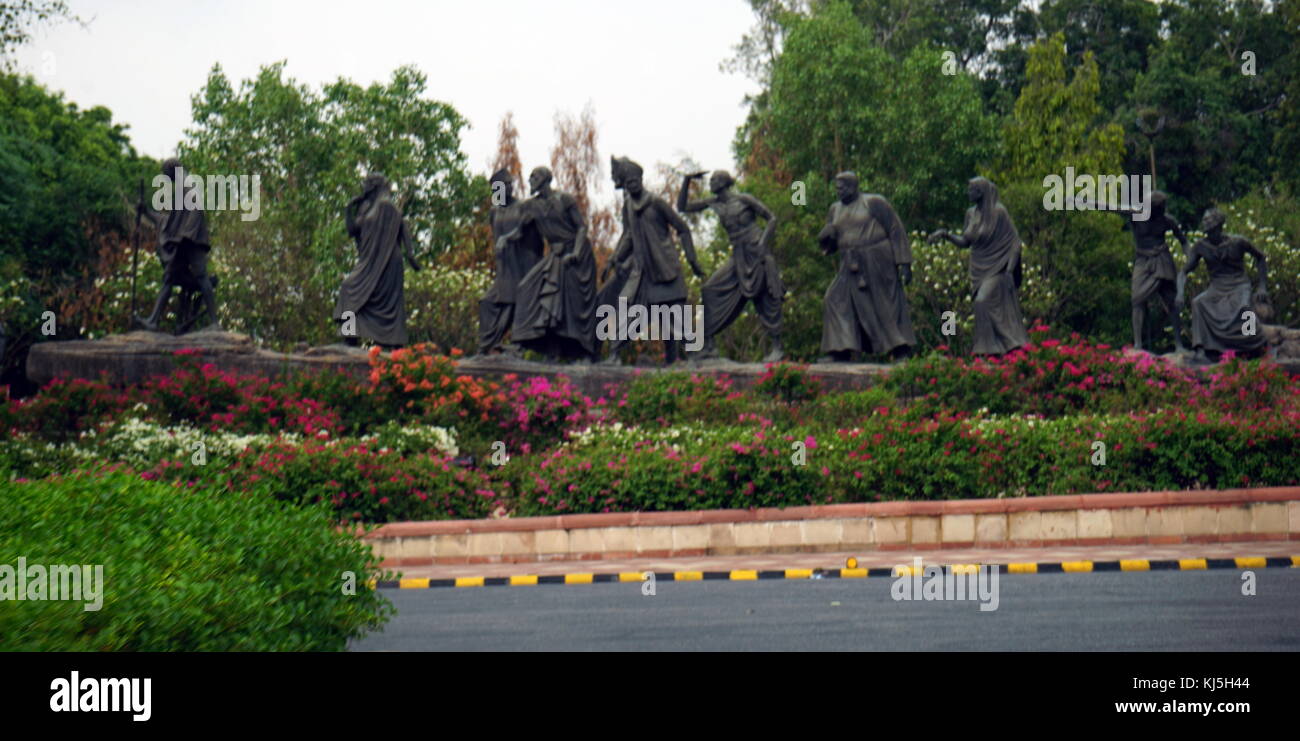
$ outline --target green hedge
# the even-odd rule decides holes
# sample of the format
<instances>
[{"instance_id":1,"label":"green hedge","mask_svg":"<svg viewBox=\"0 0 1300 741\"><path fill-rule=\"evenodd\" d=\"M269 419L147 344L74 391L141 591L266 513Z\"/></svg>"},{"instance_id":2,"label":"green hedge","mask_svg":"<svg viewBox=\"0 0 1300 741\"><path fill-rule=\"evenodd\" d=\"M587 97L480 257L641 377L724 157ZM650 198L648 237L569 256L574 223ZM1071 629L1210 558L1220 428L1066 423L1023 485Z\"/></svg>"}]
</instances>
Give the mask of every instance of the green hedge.
<instances>
[{"instance_id":1,"label":"green hedge","mask_svg":"<svg viewBox=\"0 0 1300 741\"><path fill-rule=\"evenodd\" d=\"M102 564L104 583L101 609L89 611L78 601L0 601L0 651L313 651L345 649L349 640L381 627L392 614L392 606L366 583L378 576L378 560L368 546L333 525L327 508L286 505L259 491L247 496L145 481L137 476L113 474L0 483L0 564L17 568L20 556L28 564ZM345 572L356 575L354 593L345 594Z\"/></svg>"}]
</instances>

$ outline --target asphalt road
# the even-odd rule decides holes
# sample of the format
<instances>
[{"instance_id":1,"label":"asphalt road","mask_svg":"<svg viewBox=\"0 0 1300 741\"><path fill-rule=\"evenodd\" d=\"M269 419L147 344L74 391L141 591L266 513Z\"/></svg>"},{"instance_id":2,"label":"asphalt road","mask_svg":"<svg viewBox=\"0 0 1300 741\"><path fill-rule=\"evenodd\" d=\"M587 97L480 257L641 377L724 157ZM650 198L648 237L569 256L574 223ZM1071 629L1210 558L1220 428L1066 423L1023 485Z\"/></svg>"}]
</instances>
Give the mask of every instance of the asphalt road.
<instances>
[{"instance_id":1,"label":"asphalt road","mask_svg":"<svg viewBox=\"0 0 1300 741\"><path fill-rule=\"evenodd\" d=\"M896 601L891 597L892 578L697 582L656 582L654 596L645 596L639 583L385 590L399 611L384 631L352 645L356 651L643 651L672 650L813 651L1020 650L1043 651L1178 650L1201 651L1300 650L1300 568L1255 568L1255 596L1242 596L1242 571L1233 570L999 575L996 610L980 611L980 601Z\"/></svg>"}]
</instances>

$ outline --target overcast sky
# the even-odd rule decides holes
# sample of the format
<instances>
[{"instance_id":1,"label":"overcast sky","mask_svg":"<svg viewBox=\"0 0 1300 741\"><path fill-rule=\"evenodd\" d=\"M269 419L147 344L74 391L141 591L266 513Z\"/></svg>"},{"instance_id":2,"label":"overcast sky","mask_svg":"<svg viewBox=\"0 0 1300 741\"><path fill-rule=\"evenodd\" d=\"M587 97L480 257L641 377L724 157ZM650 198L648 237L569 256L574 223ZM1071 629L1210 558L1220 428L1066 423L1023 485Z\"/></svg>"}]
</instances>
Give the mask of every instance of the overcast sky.
<instances>
[{"instance_id":1,"label":"overcast sky","mask_svg":"<svg viewBox=\"0 0 1300 741\"><path fill-rule=\"evenodd\" d=\"M590 101L596 111L604 169L610 154L631 156L652 171L655 161L675 162L687 154L706 168L733 167L730 142L744 115L741 99L757 87L743 76L718 69L754 20L745 0L453 0L336 2L287 0L186 2L147 0L67 0L71 10L87 22L86 28L67 22L37 30L31 43L16 54L20 68L82 107L103 105L128 126L136 150L160 158L171 155L191 120L190 96L200 90L212 65L219 62L234 84L254 76L261 65L287 59L287 75L315 87L343 76L363 85L389 78L396 66L414 64L428 76L427 96L452 104L472 125L461 137L471 170L485 173L495 151L498 123L505 112L514 111L524 171L548 162L556 110L578 113Z\"/></svg>"}]
</instances>

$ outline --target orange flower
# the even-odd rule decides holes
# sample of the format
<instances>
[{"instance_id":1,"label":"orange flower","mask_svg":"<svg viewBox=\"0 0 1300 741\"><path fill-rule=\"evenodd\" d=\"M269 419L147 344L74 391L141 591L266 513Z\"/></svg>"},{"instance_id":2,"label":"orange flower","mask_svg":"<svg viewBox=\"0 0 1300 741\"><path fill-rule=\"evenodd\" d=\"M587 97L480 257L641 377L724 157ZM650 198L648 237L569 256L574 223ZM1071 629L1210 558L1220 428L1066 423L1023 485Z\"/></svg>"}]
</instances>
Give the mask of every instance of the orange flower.
<instances>
[{"instance_id":1,"label":"orange flower","mask_svg":"<svg viewBox=\"0 0 1300 741\"><path fill-rule=\"evenodd\" d=\"M381 351L380 347L376 345L371 347L368 352L369 358L372 360L376 359L379 355Z\"/></svg>"},{"instance_id":2,"label":"orange flower","mask_svg":"<svg viewBox=\"0 0 1300 741\"><path fill-rule=\"evenodd\" d=\"M406 382L404 386L404 390L409 393L416 389L416 385L410 382Z\"/></svg>"},{"instance_id":3,"label":"orange flower","mask_svg":"<svg viewBox=\"0 0 1300 741\"><path fill-rule=\"evenodd\" d=\"M450 352L452 357L459 357L463 355L463 351L459 348L452 348Z\"/></svg>"}]
</instances>

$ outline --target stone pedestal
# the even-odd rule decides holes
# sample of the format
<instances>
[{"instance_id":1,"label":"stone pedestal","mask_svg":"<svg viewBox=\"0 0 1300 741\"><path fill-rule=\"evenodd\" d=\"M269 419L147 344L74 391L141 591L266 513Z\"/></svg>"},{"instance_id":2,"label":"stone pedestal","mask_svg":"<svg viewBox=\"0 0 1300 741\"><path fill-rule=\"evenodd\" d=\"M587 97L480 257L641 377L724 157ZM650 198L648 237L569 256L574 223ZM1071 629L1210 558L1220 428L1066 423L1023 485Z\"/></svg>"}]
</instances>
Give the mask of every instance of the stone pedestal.
<instances>
[{"instance_id":1,"label":"stone pedestal","mask_svg":"<svg viewBox=\"0 0 1300 741\"><path fill-rule=\"evenodd\" d=\"M304 349L286 354L258 348L247 335L227 332L199 332L178 337L152 332L134 332L93 341L68 341L39 343L31 348L27 365L27 376L41 386L57 376L99 378L102 374L115 384L136 384L156 375L168 375L175 367L175 352L185 349L197 350L205 360L228 372L276 377L303 371L337 369L364 380L370 369L366 351L341 345ZM457 371L472 376L498 380L510 373L520 377L565 375L588 395L599 397L610 383L624 383L641 373L686 372L729 376L739 389L751 387L766 372L763 364L737 363L725 360L678 363L671 368L544 363L504 355L458 359ZM810 372L821 379L825 388L845 390L870 387L890 366L874 364L810 364Z\"/></svg>"}]
</instances>

